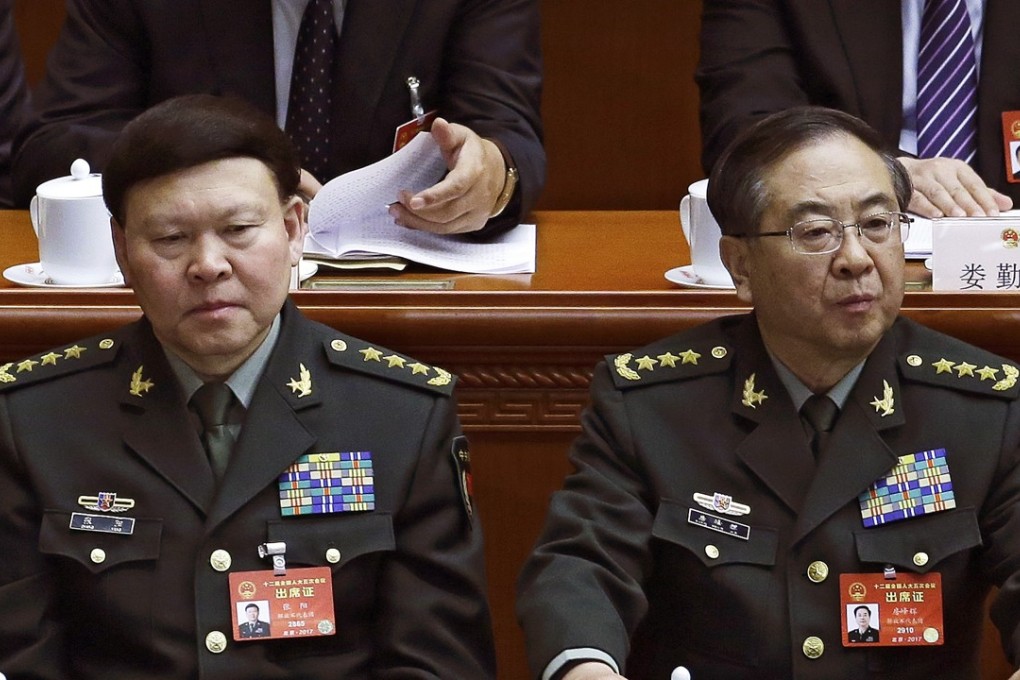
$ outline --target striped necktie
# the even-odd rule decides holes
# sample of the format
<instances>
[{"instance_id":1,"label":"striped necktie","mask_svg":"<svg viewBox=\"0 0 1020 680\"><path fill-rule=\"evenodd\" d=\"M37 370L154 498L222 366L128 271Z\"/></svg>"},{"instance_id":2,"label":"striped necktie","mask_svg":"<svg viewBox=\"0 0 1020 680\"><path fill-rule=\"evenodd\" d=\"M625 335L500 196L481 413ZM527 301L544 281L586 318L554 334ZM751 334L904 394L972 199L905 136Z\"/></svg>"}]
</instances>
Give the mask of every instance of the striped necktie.
<instances>
[{"instance_id":1,"label":"striped necktie","mask_svg":"<svg viewBox=\"0 0 1020 680\"><path fill-rule=\"evenodd\" d=\"M972 163L976 153L977 73L971 23L964 0L926 0L921 25L917 72L917 104L918 156L923 158L948 157Z\"/></svg>"},{"instance_id":2,"label":"striped necktie","mask_svg":"<svg viewBox=\"0 0 1020 680\"><path fill-rule=\"evenodd\" d=\"M331 144L334 84L333 79L338 40L331 0L311 0L305 10L299 30L293 65L286 124L286 129L299 150L303 168L324 183L330 179L329 165Z\"/></svg>"}]
</instances>

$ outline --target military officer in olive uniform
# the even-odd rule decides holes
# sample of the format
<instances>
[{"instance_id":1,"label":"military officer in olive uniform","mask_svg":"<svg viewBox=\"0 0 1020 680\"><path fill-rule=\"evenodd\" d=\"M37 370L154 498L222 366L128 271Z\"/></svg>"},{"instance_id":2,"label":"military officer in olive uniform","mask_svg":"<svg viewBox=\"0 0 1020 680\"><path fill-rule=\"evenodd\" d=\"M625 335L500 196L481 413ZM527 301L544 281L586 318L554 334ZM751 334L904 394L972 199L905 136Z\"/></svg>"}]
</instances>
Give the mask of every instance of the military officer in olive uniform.
<instances>
[{"instance_id":1,"label":"military officer in olive uniform","mask_svg":"<svg viewBox=\"0 0 1020 680\"><path fill-rule=\"evenodd\" d=\"M466 488L469 458L451 394L454 378L444 370L309 321L287 299L291 267L298 263L306 230L303 201L295 197L299 164L288 140L272 121L238 103L203 95L167 101L128 125L103 178L119 263L145 314L140 322L0 368L0 612L0 671L8 678L493 678L494 656L484 579L481 534ZM266 637L244 638L237 619L246 601L265 601Z\"/></svg>"},{"instance_id":2,"label":"military officer in olive uniform","mask_svg":"<svg viewBox=\"0 0 1020 680\"><path fill-rule=\"evenodd\" d=\"M883 151L871 128L843 113L810 108L785 111L762 121L737 140L711 175L709 201L725 233L720 248L741 300L754 306L751 314L720 319L630 352L610 356L594 371L592 399L570 457L576 468L552 500L547 525L521 575L518 609L535 678L621 678L663 680L681 666L695 679L824 678L858 677L912 679L977 677L983 603L991 585L1001 588L992 612L1013 663L1020 658L1020 371L1014 363L897 317L903 297L903 235L911 187L904 169ZM882 640L867 646L847 643L846 608L859 601L878 602Z\"/></svg>"}]
</instances>

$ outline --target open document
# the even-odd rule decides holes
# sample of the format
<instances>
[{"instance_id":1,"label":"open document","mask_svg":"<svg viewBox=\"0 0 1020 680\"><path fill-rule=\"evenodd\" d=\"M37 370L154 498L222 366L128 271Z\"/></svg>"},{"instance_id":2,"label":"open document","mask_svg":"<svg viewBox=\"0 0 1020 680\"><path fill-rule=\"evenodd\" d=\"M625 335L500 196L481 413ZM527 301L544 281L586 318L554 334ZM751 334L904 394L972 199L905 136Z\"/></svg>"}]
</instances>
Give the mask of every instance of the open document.
<instances>
[{"instance_id":1,"label":"open document","mask_svg":"<svg viewBox=\"0 0 1020 680\"><path fill-rule=\"evenodd\" d=\"M436 183L446 171L446 164L431 134L421 133L399 151L378 162L342 175L327 183L311 201L309 212L309 234L305 244L305 256L312 259L351 260L361 261L397 257L452 271L497 274L535 272L536 234L535 225L519 225L499 236L483 241L459 235L438 235L395 225L388 211L388 204L395 200L400 190L407 189L416 193Z\"/></svg>"}]
</instances>

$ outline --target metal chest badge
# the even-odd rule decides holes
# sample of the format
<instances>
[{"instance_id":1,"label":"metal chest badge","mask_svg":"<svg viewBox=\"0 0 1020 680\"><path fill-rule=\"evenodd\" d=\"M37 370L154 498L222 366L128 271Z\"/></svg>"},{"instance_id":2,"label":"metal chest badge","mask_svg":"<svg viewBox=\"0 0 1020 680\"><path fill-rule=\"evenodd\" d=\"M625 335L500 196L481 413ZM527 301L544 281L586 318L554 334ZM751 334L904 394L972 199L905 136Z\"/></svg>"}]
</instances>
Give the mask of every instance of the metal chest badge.
<instances>
[{"instance_id":1,"label":"metal chest badge","mask_svg":"<svg viewBox=\"0 0 1020 680\"><path fill-rule=\"evenodd\" d=\"M279 476L278 481L281 512L282 516L289 516L375 510L373 461L371 452L361 452L346 452L314 453L301 456Z\"/></svg>"},{"instance_id":2,"label":"metal chest badge","mask_svg":"<svg viewBox=\"0 0 1020 680\"><path fill-rule=\"evenodd\" d=\"M940 448L901 456L897 464L887 476L878 480L858 497L864 527L869 527L956 508L955 498L945 450Z\"/></svg>"}]
</instances>

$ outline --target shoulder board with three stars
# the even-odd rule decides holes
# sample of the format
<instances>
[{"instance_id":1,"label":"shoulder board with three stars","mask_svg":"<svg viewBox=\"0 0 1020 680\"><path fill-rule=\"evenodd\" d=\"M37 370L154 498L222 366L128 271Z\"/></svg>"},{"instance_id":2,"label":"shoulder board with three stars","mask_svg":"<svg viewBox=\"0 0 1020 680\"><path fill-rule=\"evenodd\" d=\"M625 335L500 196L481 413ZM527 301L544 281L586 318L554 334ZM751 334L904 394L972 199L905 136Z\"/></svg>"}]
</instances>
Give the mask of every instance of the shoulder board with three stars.
<instances>
[{"instance_id":1,"label":"shoulder board with three stars","mask_svg":"<svg viewBox=\"0 0 1020 680\"><path fill-rule=\"evenodd\" d=\"M1020 394L1020 367L992 354L964 346L962 351L958 348L947 349L944 353L928 350L909 352L899 357L900 370L906 379L1006 399L1016 399Z\"/></svg>"},{"instance_id":2,"label":"shoulder board with three stars","mask_svg":"<svg viewBox=\"0 0 1020 680\"><path fill-rule=\"evenodd\" d=\"M120 344L120 340L107 335L92 338L52 349L40 354L31 356L22 360L0 365L0 391L6 391L56 378L108 363L116 357Z\"/></svg>"},{"instance_id":3,"label":"shoulder board with three stars","mask_svg":"<svg viewBox=\"0 0 1020 680\"><path fill-rule=\"evenodd\" d=\"M376 345L371 345L352 337L339 335L324 341L327 357L332 364L445 395L452 394L456 376L441 368L420 362L407 356Z\"/></svg>"},{"instance_id":4,"label":"shoulder board with three stars","mask_svg":"<svg viewBox=\"0 0 1020 680\"><path fill-rule=\"evenodd\" d=\"M729 368L732 357L732 349L724 344L700 341L696 339L688 341L682 335L634 351L618 354L606 355L606 361L617 389L627 389L639 386L692 378L725 371Z\"/></svg>"}]
</instances>

